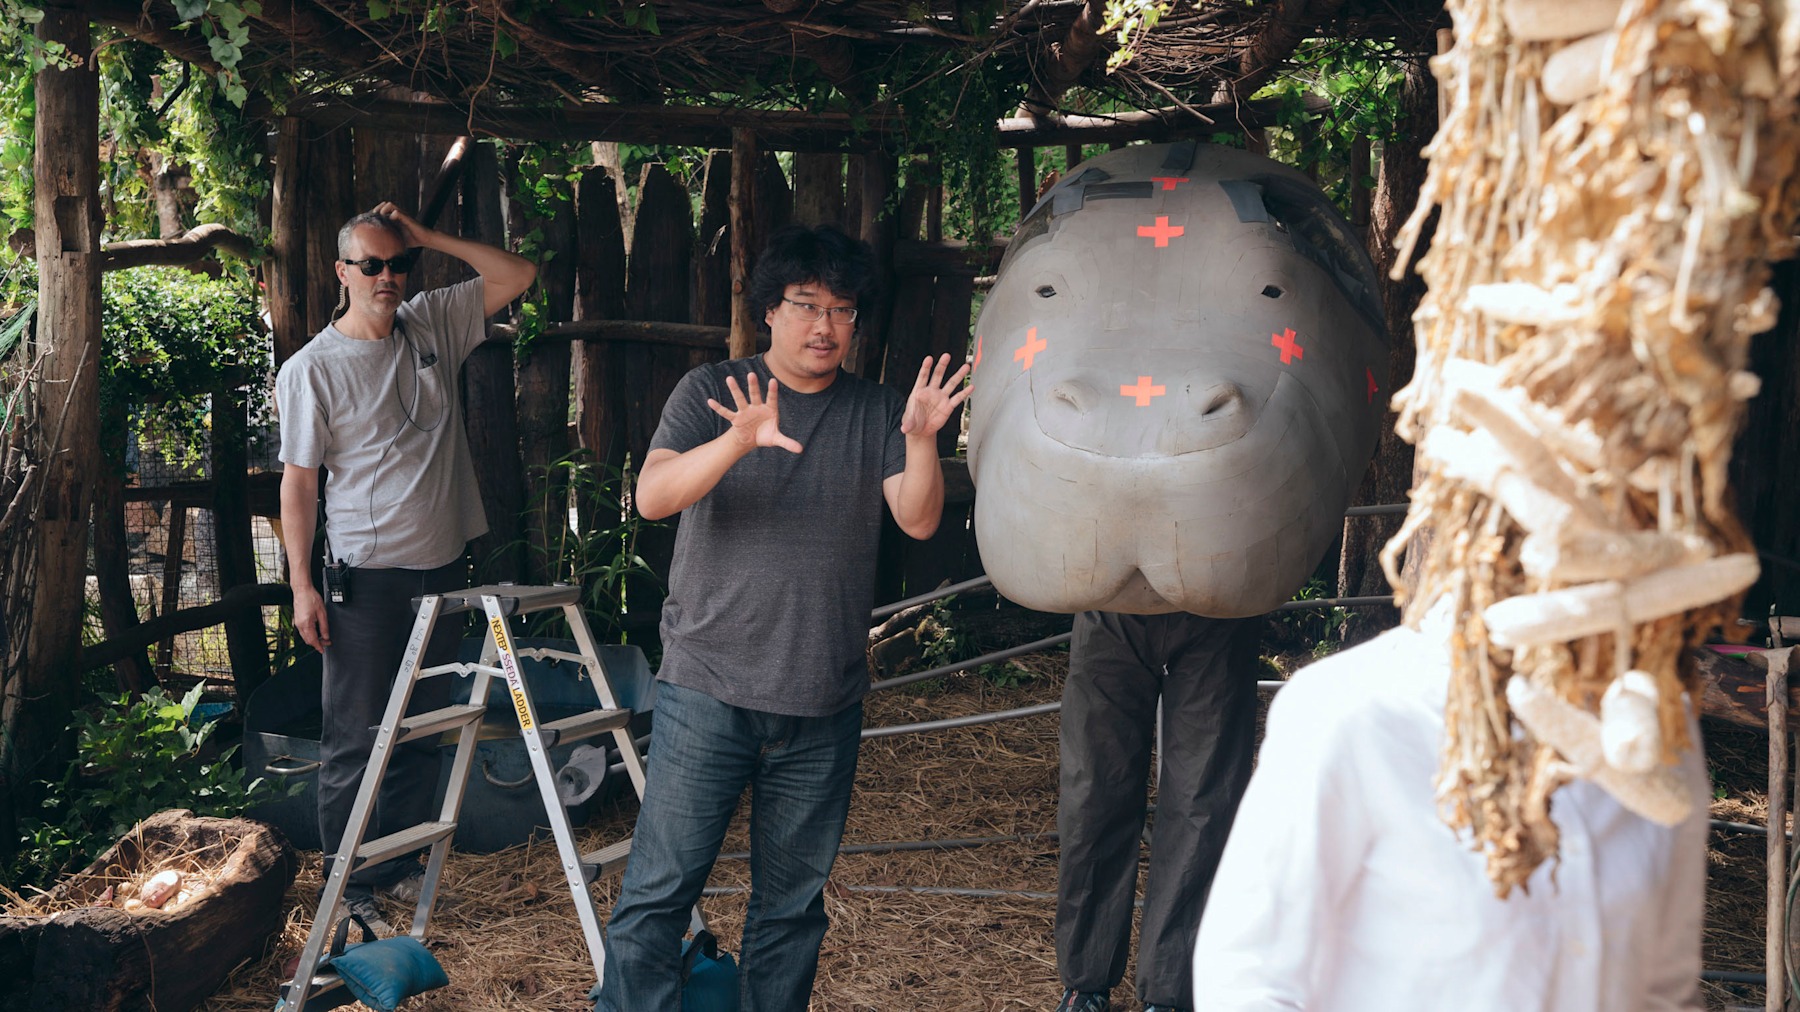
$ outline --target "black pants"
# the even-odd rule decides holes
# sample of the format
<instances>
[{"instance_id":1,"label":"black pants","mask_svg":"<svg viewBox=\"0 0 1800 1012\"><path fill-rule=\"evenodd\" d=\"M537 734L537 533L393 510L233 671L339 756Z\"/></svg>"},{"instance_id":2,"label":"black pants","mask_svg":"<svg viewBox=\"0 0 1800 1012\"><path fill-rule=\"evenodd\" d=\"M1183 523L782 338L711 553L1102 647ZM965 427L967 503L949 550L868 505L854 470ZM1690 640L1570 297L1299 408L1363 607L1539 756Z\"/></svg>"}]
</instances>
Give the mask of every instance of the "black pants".
<instances>
[{"instance_id":1,"label":"black pants","mask_svg":"<svg viewBox=\"0 0 1800 1012\"><path fill-rule=\"evenodd\" d=\"M1140 1001L1184 1007L1192 1005L1191 959L1201 913L1239 801L1249 781L1253 760L1258 620L1215 620L1184 613L1145 616L1087 611L1076 616L1061 719L1060 856L1055 936L1060 977L1065 986L1082 991L1108 991L1122 979L1127 958L1159 696L1162 703L1162 763L1138 956L1136 993Z\"/></svg>"},{"instance_id":2,"label":"black pants","mask_svg":"<svg viewBox=\"0 0 1800 1012\"><path fill-rule=\"evenodd\" d=\"M325 604L331 644L324 652L318 811L321 844L326 856L325 876L330 874L330 859L340 845L415 619L413 597L467 587L466 567L460 560L433 570L351 569L346 604ZM429 736L399 745L391 757L365 840L395 832L432 818L440 764L437 738ZM466 622L461 614L438 621L426 646L422 667L454 662ZM416 858L404 857L360 869L350 876L348 893L366 893L404 877L416 866ZM448 706L452 685L449 677L433 677L416 685L407 712L417 713Z\"/></svg>"}]
</instances>

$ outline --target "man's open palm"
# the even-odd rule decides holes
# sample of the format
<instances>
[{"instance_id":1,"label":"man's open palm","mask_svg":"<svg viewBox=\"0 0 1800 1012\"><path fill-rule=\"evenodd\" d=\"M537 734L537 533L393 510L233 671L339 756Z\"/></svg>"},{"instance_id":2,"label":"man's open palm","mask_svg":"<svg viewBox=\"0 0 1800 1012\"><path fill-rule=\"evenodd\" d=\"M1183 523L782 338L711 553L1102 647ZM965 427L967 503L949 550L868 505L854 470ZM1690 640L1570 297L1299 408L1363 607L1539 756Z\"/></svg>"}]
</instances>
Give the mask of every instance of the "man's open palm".
<instances>
[{"instance_id":1,"label":"man's open palm","mask_svg":"<svg viewBox=\"0 0 1800 1012\"><path fill-rule=\"evenodd\" d=\"M752 372L747 378L748 394L740 388L735 377L727 377L728 388L737 410L728 409L715 399L708 399L707 405L730 423L733 435L743 446L776 447L795 453L802 453L802 444L780 432L778 410L779 381L771 377L766 401L761 395L758 376Z\"/></svg>"},{"instance_id":2,"label":"man's open palm","mask_svg":"<svg viewBox=\"0 0 1800 1012\"><path fill-rule=\"evenodd\" d=\"M951 355L944 354L934 363L930 355L924 359L914 387L907 401L901 426L902 433L929 435L937 433L947 422L953 412L970 394L972 387L960 387L969 370L967 362L947 378L945 377Z\"/></svg>"}]
</instances>

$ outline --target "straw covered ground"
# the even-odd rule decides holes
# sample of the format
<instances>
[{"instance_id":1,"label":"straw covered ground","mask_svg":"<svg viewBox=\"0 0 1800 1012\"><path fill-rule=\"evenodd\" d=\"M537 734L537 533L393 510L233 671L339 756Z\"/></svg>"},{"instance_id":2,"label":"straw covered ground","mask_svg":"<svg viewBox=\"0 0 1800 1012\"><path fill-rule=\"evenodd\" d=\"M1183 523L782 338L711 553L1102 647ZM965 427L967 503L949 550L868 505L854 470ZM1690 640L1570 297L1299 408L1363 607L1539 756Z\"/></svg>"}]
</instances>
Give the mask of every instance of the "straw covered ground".
<instances>
[{"instance_id":1,"label":"straw covered ground","mask_svg":"<svg viewBox=\"0 0 1800 1012\"><path fill-rule=\"evenodd\" d=\"M1059 991L1052 938L1056 869L1057 715L1051 714L975 727L874 739L864 745L845 845L1008 836L1023 839L955 849L842 855L826 900L832 924L823 949L812 1009L822 1012L904 1009L979 1012L1050 1009ZM444 884L453 897L434 914L433 945L451 980L450 987L409 1001L406 1010L586 1010L591 969L551 842L544 841L492 855L454 854ZM1763 842L1760 836L1714 832L1705 960L1708 968L1759 971L1762 962ZM869 727L949 717L1055 701L1059 696L1066 654L1017 659L1032 676L1004 686L972 674L873 695L868 704ZM318 854L308 854L289 898L288 924L264 960L242 967L206 1006L207 1012L268 1012L283 970L296 958L310 925L319 877ZM1718 792L1713 817L1759 825L1765 812L1766 737L1709 722L1708 748ZM728 858L717 866L704 908L724 947L735 952L743 916L748 863ZM627 830L635 807L614 803L582 830L584 850L601 846ZM1761 1008L1760 986L1704 984L1709 1009ZM1016 891L1017 895L976 898L925 892L945 888ZM616 875L594 887L603 918L617 895ZM728 855L747 848L742 811L725 844ZM1117 1008L1131 1008L1130 969L1113 996ZM405 911L390 905L389 917L404 924Z\"/></svg>"}]
</instances>

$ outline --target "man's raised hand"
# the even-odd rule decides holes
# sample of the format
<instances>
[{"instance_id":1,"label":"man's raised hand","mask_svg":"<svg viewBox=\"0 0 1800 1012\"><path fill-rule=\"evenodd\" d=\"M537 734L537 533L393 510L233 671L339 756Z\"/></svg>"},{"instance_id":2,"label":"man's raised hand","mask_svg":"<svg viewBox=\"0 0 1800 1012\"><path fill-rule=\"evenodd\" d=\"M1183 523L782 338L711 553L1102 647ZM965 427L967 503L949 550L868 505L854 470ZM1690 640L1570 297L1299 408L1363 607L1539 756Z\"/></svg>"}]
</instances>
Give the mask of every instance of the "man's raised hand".
<instances>
[{"instance_id":1,"label":"man's raised hand","mask_svg":"<svg viewBox=\"0 0 1800 1012\"><path fill-rule=\"evenodd\" d=\"M951 356L945 353L934 364L930 355L924 359L913 389L906 404L901 425L902 434L934 435L945 425L953 412L970 394L972 387L960 387L970 368L967 362L946 379L945 375Z\"/></svg>"},{"instance_id":2,"label":"man's raised hand","mask_svg":"<svg viewBox=\"0 0 1800 1012\"><path fill-rule=\"evenodd\" d=\"M758 376L752 372L747 378L748 396L740 389L735 376L727 376L727 385L737 410L726 409L717 399L707 399L707 405L730 423L733 436L744 447L777 447L795 453L802 453L802 445L780 431L777 404L779 383L771 376L766 402L761 396Z\"/></svg>"}]
</instances>

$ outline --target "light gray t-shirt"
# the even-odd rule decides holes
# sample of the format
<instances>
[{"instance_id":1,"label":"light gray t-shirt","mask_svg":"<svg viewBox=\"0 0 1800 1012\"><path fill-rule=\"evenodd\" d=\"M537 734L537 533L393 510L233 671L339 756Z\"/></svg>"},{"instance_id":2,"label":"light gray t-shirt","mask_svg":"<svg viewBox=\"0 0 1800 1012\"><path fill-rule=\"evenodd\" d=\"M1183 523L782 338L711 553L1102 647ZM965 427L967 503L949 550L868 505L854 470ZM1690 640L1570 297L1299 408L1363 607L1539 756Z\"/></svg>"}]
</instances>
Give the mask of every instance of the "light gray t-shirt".
<instances>
[{"instance_id":1,"label":"light gray t-shirt","mask_svg":"<svg viewBox=\"0 0 1800 1012\"><path fill-rule=\"evenodd\" d=\"M463 423L460 369L467 356L485 339L484 284L480 278L417 294L398 309L394 334L377 341L351 339L330 324L282 366L276 384L281 440L280 459L286 467L327 467L326 528L331 557L359 567L425 569L445 565L461 555L468 540L487 531Z\"/></svg>"},{"instance_id":2,"label":"light gray t-shirt","mask_svg":"<svg viewBox=\"0 0 1800 1012\"><path fill-rule=\"evenodd\" d=\"M661 624L664 653L658 677L742 708L799 716L828 716L861 699L869 685L866 653L883 498L882 481L905 468L905 443L899 427L905 402L898 392L840 371L831 386L812 395L783 388L778 393L780 429L805 447L799 455L777 448L757 448L733 465L714 488L681 515ZM697 367L679 382L664 409L650 447L684 452L722 435L730 424L705 405L707 397L732 405L725 378L736 375L741 390L752 369L766 392L771 375L760 356Z\"/></svg>"}]
</instances>

